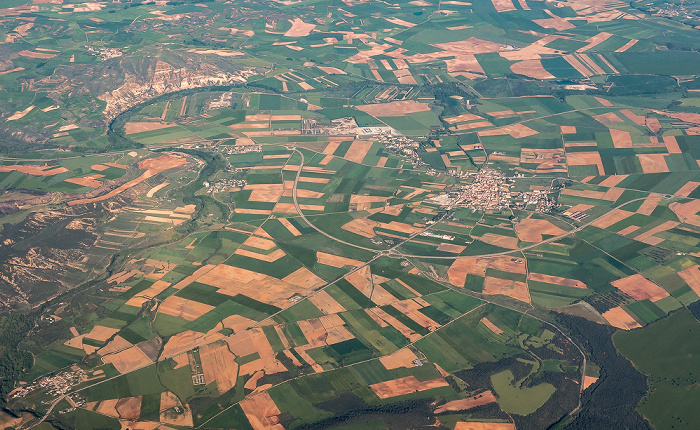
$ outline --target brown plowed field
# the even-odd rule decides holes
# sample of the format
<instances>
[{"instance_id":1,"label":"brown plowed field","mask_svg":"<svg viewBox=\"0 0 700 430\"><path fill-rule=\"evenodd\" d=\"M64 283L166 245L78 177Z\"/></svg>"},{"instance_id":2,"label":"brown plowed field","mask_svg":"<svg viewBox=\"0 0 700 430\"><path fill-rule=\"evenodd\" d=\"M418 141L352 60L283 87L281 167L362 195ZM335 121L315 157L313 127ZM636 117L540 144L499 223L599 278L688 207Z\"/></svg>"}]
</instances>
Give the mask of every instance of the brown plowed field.
<instances>
[{"instance_id":1,"label":"brown plowed field","mask_svg":"<svg viewBox=\"0 0 700 430\"><path fill-rule=\"evenodd\" d=\"M127 419L138 419L140 415L141 405L142 396L138 396L134 397L120 398L115 407L115 408L118 413L120 418Z\"/></svg>"},{"instance_id":2,"label":"brown plowed field","mask_svg":"<svg viewBox=\"0 0 700 430\"><path fill-rule=\"evenodd\" d=\"M620 209L616 209L592 223L593 226L604 229L609 227L635 214L634 213Z\"/></svg>"},{"instance_id":3,"label":"brown plowed field","mask_svg":"<svg viewBox=\"0 0 700 430\"><path fill-rule=\"evenodd\" d=\"M578 204L568 209L568 212L584 212L594 207L593 205L583 204Z\"/></svg>"},{"instance_id":4,"label":"brown plowed field","mask_svg":"<svg viewBox=\"0 0 700 430\"><path fill-rule=\"evenodd\" d=\"M637 211L637 213L648 216L652 214L654 210L658 205L661 200L661 197L650 197L645 199L640 207Z\"/></svg>"},{"instance_id":5,"label":"brown plowed field","mask_svg":"<svg viewBox=\"0 0 700 430\"><path fill-rule=\"evenodd\" d=\"M598 183L599 186L608 187L614 187L620 183L630 175L612 175L604 179L599 185Z\"/></svg>"},{"instance_id":6,"label":"brown plowed field","mask_svg":"<svg viewBox=\"0 0 700 430\"><path fill-rule=\"evenodd\" d=\"M418 102L414 100L407 100L403 101L395 101L387 103L363 105L356 106L357 109L374 116L381 116L385 117L392 116L403 116L409 113L413 113L430 111L430 106L426 103Z\"/></svg>"},{"instance_id":7,"label":"brown plowed field","mask_svg":"<svg viewBox=\"0 0 700 430\"><path fill-rule=\"evenodd\" d=\"M331 296L326 291L320 291L308 298L313 304L323 312L323 313L328 315L346 311L346 309L342 306Z\"/></svg>"},{"instance_id":8,"label":"brown plowed field","mask_svg":"<svg viewBox=\"0 0 700 430\"><path fill-rule=\"evenodd\" d=\"M288 278L290 282L252 271L232 266L220 264L203 276L197 281L219 288L219 293L231 295L243 294L255 300L283 308L289 306L287 298L297 293L303 295L308 294L323 281L315 280L321 278ZM300 282L297 285L291 282Z\"/></svg>"},{"instance_id":9,"label":"brown plowed field","mask_svg":"<svg viewBox=\"0 0 700 430\"><path fill-rule=\"evenodd\" d=\"M697 214L700 210L700 200L695 200L685 203L674 202L668 206L678 217L682 223L687 223L691 224L695 226L700 226L700 218Z\"/></svg>"},{"instance_id":10,"label":"brown plowed field","mask_svg":"<svg viewBox=\"0 0 700 430\"><path fill-rule=\"evenodd\" d=\"M389 355L381 357L380 361L386 369L390 370L403 367L409 368L414 366L413 361L419 359L412 350L406 347L405 347Z\"/></svg>"},{"instance_id":11,"label":"brown plowed field","mask_svg":"<svg viewBox=\"0 0 700 430\"><path fill-rule=\"evenodd\" d=\"M491 233L487 233L477 239L481 240L483 242L496 246L509 249L516 249L518 246L518 238L508 236L504 236Z\"/></svg>"},{"instance_id":12,"label":"brown plowed field","mask_svg":"<svg viewBox=\"0 0 700 430\"><path fill-rule=\"evenodd\" d=\"M105 363L110 363L122 374L128 373L132 371L146 366L152 363L152 361L142 350L135 346L121 351L111 355L102 356L102 361Z\"/></svg>"},{"instance_id":13,"label":"brown plowed field","mask_svg":"<svg viewBox=\"0 0 700 430\"><path fill-rule=\"evenodd\" d=\"M677 191L673 194L676 196L683 197L688 197L700 184L700 183L692 181L688 181Z\"/></svg>"},{"instance_id":14,"label":"brown plowed field","mask_svg":"<svg viewBox=\"0 0 700 430\"><path fill-rule=\"evenodd\" d=\"M543 235L557 236L566 232L564 230L556 226L549 221L548 220L528 218L515 225L515 231L521 241L532 242L539 242L543 240Z\"/></svg>"},{"instance_id":15,"label":"brown plowed field","mask_svg":"<svg viewBox=\"0 0 700 430\"><path fill-rule=\"evenodd\" d=\"M529 272L529 279L535 281L542 282L569 287L586 289L587 288L586 284L581 281L557 276L535 273Z\"/></svg>"},{"instance_id":16,"label":"brown plowed field","mask_svg":"<svg viewBox=\"0 0 700 430\"><path fill-rule=\"evenodd\" d=\"M668 172L669 170L665 160L665 154L637 154L637 157L639 160L644 173L657 173Z\"/></svg>"},{"instance_id":17,"label":"brown plowed field","mask_svg":"<svg viewBox=\"0 0 700 430\"><path fill-rule=\"evenodd\" d=\"M317 259L318 263L327 265L338 268L341 268L345 266L353 266L358 267L364 264L364 263L360 261L319 251L317 253Z\"/></svg>"},{"instance_id":18,"label":"brown plowed field","mask_svg":"<svg viewBox=\"0 0 700 430\"><path fill-rule=\"evenodd\" d=\"M484 288L482 293L488 295L504 295L526 303L530 303L530 298L527 283L497 278L486 276L484 283Z\"/></svg>"},{"instance_id":19,"label":"brown plowed field","mask_svg":"<svg viewBox=\"0 0 700 430\"><path fill-rule=\"evenodd\" d=\"M491 403L498 401L497 400L491 391L486 391L469 398L451 401L440 406L435 410L435 414L451 411L458 411L467 410L479 406Z\"/></svg>"},{"instance_id":20,"label":"brown plowed field","mask_svg":"<svg viewBox=\"0 0 700 430\"><path fill-rule=\"evenodd\" d=\"M442 378L434 379L421 382L413 376L406 377L379 383L370 385L370 387L380 399L384 399L413 393L440 387L448 386L447 381Z\"/></svg>"},{"instance_id":21,"label":"brown plowed field","mask_svg":"<svg viewBox=\"0 0 700 430\"><path fill-rule=\"evenodd\" d=\"M621 329L628 330L641 327L641 325L628 314L625 310L618 306L607 311L601 315L613 326Z\"/></svg>"},{"instance_id":22,"label":"brown plowed field","mask_svg":"<svg viewBox=\"0 0 700 430\"><path fill-rule=\"evenodd\" d=\"M461 253L465 248L466 250L466 246L451 244L445 243L441 243L436 249L439 251L448 252L457 254Z\"/></svg>"},{"instance_id":23,"label":"brown plowed field","mask_svg":"<svg viewBox=\"0 0 700 430\"><path fill-rule=\"evenodd\" d=\"M656 284L646 278L640 274L636 274L611 282L611 284L631 297L636 300L643 300L648 299L653 302L669 296L668 292Z\"/></svg>"},{"instance_id":24,"label":"brown plowed field","mask_svg":"<svg viewBox=\"0 0 700 430\"><path fill-rule=\"evenodd\" d=\"M222 395L235 386L238 378L238 365L234 360L236 357L228 350L228 346L223 341L211 344L201 346L199 350L202 368L205 378L205 382L207 385L216 380L218 393Z\"/></svg>"},{"instance_id":25,"label":"brown plowed field","mask_svg":"<svg viewBox=\"0 0 700 430\"><path fill-rule=\"evenodd\" d=\"M161 393L160 410L160 419L161 423L187 427L193 427L193 420L191 411L188 405L183 405L174 393L167 391ZM180 413L176 412L177 410L181 411Z\"/></svg>"},{"instance_id":26,"label":"brown plowed field","mask_svg":"<svg viewBox=\"0 0 700 430\"><path fill-rule=\"evenodd\" d=\"M162 129L167 128L173 127L177 124L170 123L154 122L127 122L124 127L126 135L143 132Z\"/></svg>"},{"instance_id":27,"label":"brown plowed field","mask_svg":"<svg viewBox=\"0 0 700 430\"><path fill-rule=\"evenodd\" d=\"M480 320L480 322L481 322L495 334L499 335L504 333L503 330L502 330L485 317Z\"/></svg>"},{"instance_id":28,"label":"brown plowed field","mask_svg":"<svg viewBox=\"0 0 700 430\"><path fill-rule=\"evenodd\" d=\"M176 296L170 296L163 302L161 304L158 310L159 313L163 313L178 318L180 318L192 321L200 317L215 308L214 307L206 304L193 301Z\"/></svg>"},{"instance_id":29,"label":"brown plowed field","mask_svg":"<svg viewBox=\"0 0 700 430\"><path fill-rule=\"evenodd\" d=\"M679 272L677 273L696 294L700 295L700 265L695 265Z\"/></svg>"},{"instance_id":30,"label":"brown plowed field","mask_svg":"<svg viewBox=\"0 0 700 430\"><path fill-rule=\"evenodd\" d=\"M240 402L240 405L249 421L251 426L255 430L284 430L284 428L279 422L280 411L266 390Z\"/></svg>"},{"instance_id":31,"label":"brown plowed field","mask_svg":"<svg viewBox=\"0 0 700 430\"><path fill-rule=\"evenodd\" d=\"M511 423L485 422L460 422L462 421L456 423L454 430L516 430L515 424Z\"/></svg>"},{"instance_id":32,"label":"brown plowed field","mask_svg":"<svg viewBox=\"0 0 700 430\"><path fill-rule=\"evenodd\" d=\"M372 141L368 141L356 140L351 145L344 157L346 159L353 162L361 163L364 158L367 154L371 147L373 143Z\"/></svg>"},{"instance_id":33,"label":"brown plowed field","mask_svg":"<svg viewBox=\"0 0 700 430\"><path fill-rule=\"evenodd\" d=\"M278 201L284 190L284 184L249 184L244 187L244 190L252 190L252 191L248 200L255 202L266 202L273 203Z\"/></svg>"},{"instance_id":34,"label":"brown plowed field","mask_svg":"<svg viewBox=\"0 0 700 430\"><path fill-rule=\"evenodd\" d=\"M510 68L512 72L536 79L552 79L556 77L548 72L542 65L541 61L538 59L527 59L511 65Z\"/></svg>"},{"instance_id":35,"label":"brown plowed field","mask_svg":"<svg viewBox=\"0 0 700 430\"><path fill-rule=\"evenodd\" d=\"M509 256L493 256L489 257L465 257L456 259L448 270L448 276L451 283L456 286L463 287L467 274L474 274L485 277L486 269L490 267L498 270L522 274L526 273L526 268L523 260Z\"/></svg>"},{"instance_id":36,"label":"brown plowed field","mask_svg":"<svg viewBox=\"0 0 700 430\"><path fill-rule=\"evenodd\" d=\"M605 173L601 158L598 152L571 152L567 154L567 165L596 165L598 169L598 175L604 175Z\"/></svg>"},{"instance_id":37,"label":"brown plowed field","mask_svg":"<svg viewBox=\"0 0 700 430\"><path fill-rule=\"evenodd\" d=\"M17 172L38 176L50 176L69 171L64 167L56 167L44 165L45 166L27 165L10 165L8 166L0 166L0 172L4 172L19 171Z\"/></svg>"},{"instance_id":38,"label":"brown plowed field","mask_svg":"<svg viewBox=\"0 0 700 430\"><path fill-rule=\"evenodd\" d=\"M298 230L288 219L284 218L278 218L278 220L289 232L295 236L300 236L302 235Z\"/></svg>"}]
</instances>

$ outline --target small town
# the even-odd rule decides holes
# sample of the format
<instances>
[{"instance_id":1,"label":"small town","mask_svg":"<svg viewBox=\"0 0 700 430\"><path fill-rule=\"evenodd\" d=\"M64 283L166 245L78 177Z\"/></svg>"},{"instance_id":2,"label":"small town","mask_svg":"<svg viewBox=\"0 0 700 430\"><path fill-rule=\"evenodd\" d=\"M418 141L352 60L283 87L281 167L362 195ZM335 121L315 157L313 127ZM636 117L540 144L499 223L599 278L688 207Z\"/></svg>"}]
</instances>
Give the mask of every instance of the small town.
<instances>
[{"instance_id":1,"label":"small town","mask_svg":"<svg viewBox=\"0 0 700 430\"><path fill-rule=\"evenodd\" d=\"M220 145L216 147L216 151L228 155L241 154L253 152L262 152L262 145L257 144L255 145Z\"/></svg>"},{"instance_id":2,"label":"small town","mask_svg":"<svg viewBox=\"0 0 700 430\"><path fill-rule=\"evenodd\" d=\"M511 203L511 194L509 190L512 184L508 183L505 173L489 167L483 167L476 175L474 182L460 190L457 203L460 207L464 207L482 211L489 210L499 210L509 208Z\"/></svg>"},{"instance_id":3,"label":"small town","mask_svg":"<svg viewBox=\"0 0 700 430\"><path fill-rule=\"evenodd\" d=\"M86 380L87 376L86 372L82 369L75 366L69 370L52 376L44 377L17 388L7 396L11 399L14 398L23 397L36 390L41 389L45 389L49 395L56 396L60 396L67 393L74 386Z\"/></svg>"}]
</instances>

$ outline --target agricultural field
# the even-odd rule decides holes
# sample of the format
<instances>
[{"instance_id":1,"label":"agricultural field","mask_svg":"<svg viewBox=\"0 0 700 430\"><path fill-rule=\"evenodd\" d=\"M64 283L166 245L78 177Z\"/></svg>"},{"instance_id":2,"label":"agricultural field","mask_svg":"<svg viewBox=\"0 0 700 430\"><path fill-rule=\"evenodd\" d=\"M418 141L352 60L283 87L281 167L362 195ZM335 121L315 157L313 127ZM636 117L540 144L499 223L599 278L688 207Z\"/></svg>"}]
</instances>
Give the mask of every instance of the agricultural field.
<instances>
[{"instance_id":1,"label":"agricultural field","mask_svg":"<svg viewBox=\"0 0 700 430\"><path fill-rule=\"evenodd\" d=\"M238 429L470 429L692 428L697 425L696 336L700 302L700 65L696 3L493 0L376 2L318 0L103 2L68 0L7 0L0 5L0 337L0 424L13 429L233 428Z\"/></svg>"}]
</instances>

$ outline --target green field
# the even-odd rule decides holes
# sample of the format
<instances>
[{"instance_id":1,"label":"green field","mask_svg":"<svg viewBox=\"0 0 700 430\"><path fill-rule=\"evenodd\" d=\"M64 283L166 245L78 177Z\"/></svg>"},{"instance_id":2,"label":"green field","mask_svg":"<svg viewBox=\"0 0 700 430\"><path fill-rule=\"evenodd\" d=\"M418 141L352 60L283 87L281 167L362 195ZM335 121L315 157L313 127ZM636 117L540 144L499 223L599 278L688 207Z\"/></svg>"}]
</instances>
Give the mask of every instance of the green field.
<instances>
[{"instance_id":1,"label":"green field","mask_svg":"<svg viewBox=\"0 0 700 430\"><path fill-rule=\"evenodd\" d=\"M629 332L618 332L614 337L615 345L622 354L634 363L635 367L646 375L651 390L638 406L639 412L649 419L655 428L672 428L672 426L699 426L700 419L693 411L693 406L700 397L694 377L700 370L695 356L700 353L697 340L700 332L700 324L687 309L681 309L670 316L641 330Z\"/></svg>"}]
</instances>

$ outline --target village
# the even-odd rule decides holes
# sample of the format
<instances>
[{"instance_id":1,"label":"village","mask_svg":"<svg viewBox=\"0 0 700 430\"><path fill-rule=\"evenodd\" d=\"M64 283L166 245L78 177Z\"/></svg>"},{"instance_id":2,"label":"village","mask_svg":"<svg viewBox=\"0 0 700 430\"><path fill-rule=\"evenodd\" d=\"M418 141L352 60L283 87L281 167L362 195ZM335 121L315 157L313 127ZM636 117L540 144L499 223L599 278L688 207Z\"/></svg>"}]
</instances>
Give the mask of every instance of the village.
<instances>
[{"instance_id":1,"label":"village","mask_svg":"<svg viewBox=\"0 0 700 430\"><path fill-rule=\"evenodd\" d=\"M426 200L426 202L439 205L443 207L456 207L467 208L477 211L494 211L511 209L530 210L540 213L548 213L558 207L557 199L552 192L552 188L535 189L523 192L511 191L513 180L506 177L505 173L490 167L484 167L477 173L473 182L469 184L457 184L446 188L444 193ZM462 174L458 177L469 176Z\"/></svg>"},{"instance_id":2,"label":"village","mask_svg":"<svg viewBox=\"0 0 700 430\"><path fill-rule=\"evenodd\" d=\"M42 389L46 389L47 394L55 397L63 395L70 391L72 387L88 379L87 373L82 369L76 366L74 366L67 371L51 376L46 376L19 387L12 391L8 397L10 399L24 397L36 390Z\"/></svg>"}]
</instances>

